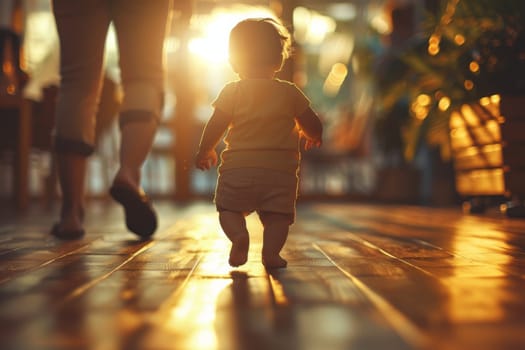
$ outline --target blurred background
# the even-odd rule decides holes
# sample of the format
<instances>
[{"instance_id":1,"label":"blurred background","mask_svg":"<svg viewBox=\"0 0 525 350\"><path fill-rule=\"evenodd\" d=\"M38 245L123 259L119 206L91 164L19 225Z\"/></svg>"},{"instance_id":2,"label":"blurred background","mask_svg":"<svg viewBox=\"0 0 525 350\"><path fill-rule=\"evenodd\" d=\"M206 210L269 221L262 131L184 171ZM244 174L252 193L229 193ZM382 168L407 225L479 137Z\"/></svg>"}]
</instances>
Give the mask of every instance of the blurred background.
<instances>
[{"instance_id":1,"label":"blurred background","mask_svg":"<svg viewBox=\"0 0 525 350\"><path fill-rule=\"evenodd\" d=\"M294 54L278 77L295 82L308 95L325 125L324 145L321 149L303 153L300 200L323 199L364 200L441 206L468 202L471 210L482 210L487 198L520 202L525 191L521 179L525 178L525 116L510 117L523 101L525 59L523 27L524 2L516 0L364 0L342 1L312 0L253 0L249 1L217 0L175 0L172 27L165 44L167 54L166 101L162 121L153 150L144 167L143 186L152 197L181 200L212 197L216 179L216 172L199 172L193 166L193 158L203 125L211 115L211 103L225 83L236 78L228 63L227 42L229 31L239 20L248 17L279 17L293 33ZM58 43L49 0L0 0L0 48L2 64L0 79L0 110L2 121L0 140L0 197L22 208L32 199L49 204L59 195L50 146L58 73ZM106 48L106 76L97 127L97 153L90 159L88 188L90 198L104 198L117 166L118 129L116 120L120 97L118 55L114 33L109 31Z\"/></svg>"}]
</instances>

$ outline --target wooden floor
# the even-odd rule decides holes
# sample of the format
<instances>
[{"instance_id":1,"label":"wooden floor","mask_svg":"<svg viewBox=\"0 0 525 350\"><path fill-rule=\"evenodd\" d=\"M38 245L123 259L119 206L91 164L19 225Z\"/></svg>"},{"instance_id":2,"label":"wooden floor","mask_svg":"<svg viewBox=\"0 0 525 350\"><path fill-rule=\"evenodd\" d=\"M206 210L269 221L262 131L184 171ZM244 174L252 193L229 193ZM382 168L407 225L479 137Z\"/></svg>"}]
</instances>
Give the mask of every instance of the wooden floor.
<instances>
[{"instance_id":1,"label":"wooden floor","mask_svg":"<svg viewBox=\"0 0 525 350\"><path fill-rule=\"evenodd\" d=\"M230 268L227 263L229 243L221 233L214 208L207 202L179 205L157 201L161 226L154 240L140 243L124 229L121 209L111 204L94 202L89 205L86 239L65 243L54 240L47 232L56 216L36 205L25 215L17 216L2 210L0 225L0 348L28 350L49 349L214 349L235 350L444 349L525 349L525 220L507 218L494 211L481 216L463 215L459 208L441 209L404 206L386 206L356 203L319 203L301 204L284 253L289 262L288 268L270 272L265 271L260 262L261 228L255 217L249 216L249 226L253 234L248 264L239 268Z\"/></svg>"}]
</instances>

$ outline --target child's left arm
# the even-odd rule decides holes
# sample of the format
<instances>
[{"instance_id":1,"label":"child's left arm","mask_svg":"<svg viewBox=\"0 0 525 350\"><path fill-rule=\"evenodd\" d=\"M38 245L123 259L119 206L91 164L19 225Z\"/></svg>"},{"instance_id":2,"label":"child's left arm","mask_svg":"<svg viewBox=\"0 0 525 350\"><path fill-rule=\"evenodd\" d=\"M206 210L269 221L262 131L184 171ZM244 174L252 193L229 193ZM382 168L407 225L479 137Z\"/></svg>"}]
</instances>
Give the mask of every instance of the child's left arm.
<instances>
[{"instance_id":1,"label":"child's left arm","mask_svg":"<svg viewBox=\"0 0 525 350\"><path fill-rule=\"evenodd\" d=\"M202 170L208 170L212 165L216 166L218 158L215 149L221 137L228 127L231 121L231 117L217 108L213 114L207 123L204 129L199 146L199 148L195 160L196 167Z\"/></svg>"},{"instance_id":2,"label":"child's left arm","mask_svg":"<svg viewBox=\"0 0 525 350\"><path fill-rule=\"evenodd\" d=\"M317 114L309 106L306 111L301 114L296 120L300 128L302 133L306 139L305 148L307 150L313 147L320 147L322 144L322 135L323 129L322 124Z\"/></svg>"}]
</instances>

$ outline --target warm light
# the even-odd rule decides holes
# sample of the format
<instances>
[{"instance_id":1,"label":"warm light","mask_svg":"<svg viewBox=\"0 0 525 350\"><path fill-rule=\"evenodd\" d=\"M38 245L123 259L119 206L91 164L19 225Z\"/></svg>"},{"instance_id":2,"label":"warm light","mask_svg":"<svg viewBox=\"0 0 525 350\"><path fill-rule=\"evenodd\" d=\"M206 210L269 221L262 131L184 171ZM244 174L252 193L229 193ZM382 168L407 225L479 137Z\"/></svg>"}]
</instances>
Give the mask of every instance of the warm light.
<instances>
[{"instance_id":1,"label":"warm light","mask_svg":"<svg viewBox=\"0 0 525 350\"><path fill-rule=\"evenodd\" d=\"M327 34L332 33L335 29L335 22L331 18L324 16L318 16L313 17L310 23L309 32L307 36L309 42L313 43L313 44L317 43L321 43L323 41Z\"/></svg>"},{"instance_id":2,"label":"warm light","mask_svg":"<svg viewBox=\"0 0 525 350\"><path fill-rule=\"evenodd\" d=\"M424 120L428 115L428 110L426 108L422 107L418 108L417 108L415 112L415 115L418 120Z\"/></svg>"},{"instance_id":3,"label":"warm light","mask_svg":"<svg viewBox=\"0 0 525 350\"><path fill-rule=\"evenodd\" d=\"M428 109L427 107L420 104L416 101L412 104L411 109L416 119L420 120L424 120L428 115Z\"/></svg>"},{"instance_id":4,"label":"warm light","mask_svg":"<svg viewBox=\"0 0 525 350\"><path fill-rule=\"evenodd\" d=\"M3 73L8 74L12 74L14 71L12 62L6 59L2 66L2 69Z\"/></svg>"},{"instance_id":5,"label":"warm light","mask_svg":"<svg viewBox=\"0 0 525 350\"><path fill-rule=\"evenodd\" d=\"M336 28L336 23L332 18L320 14L303 7L298 7L293 11L294 36L297 41L304 44L317 45L321 44L323 42L327 35L334 32Z\"/></svg>"},{"instance_id":6,"label":"warm light","mask_svg":"<svg viewBox=\"0 0 525 350\"><path fill-rule=\"evenodd\" d=\"M492 145L487 145L483 146L483 148L486 154L489 153L499 153L501 157L502 145L500 144L490 144Z\"/></svg>"},{"instance_id":7,"label":"warm light","mask_svg":"<svg viewBox=\"0 0 525 350\"><path fill-rule=\"evenodd\" d=\"M464 44L466 40L464 36L460 34L456 34L454 37L454 40L456 44L460 46Z\"/></svg>"},{"instance_id":8,"label":"warm light","mask_svg":"<svg viewBox=\"0 0 525 350\"><path fill-rule=\"evenodd\" d=\"M440 49L438 44L430 44L428 47L428 53L433 56L437 55L439 53Z\"/></svg>"},{"instance_id":9,"label":"warm light","mask_svg":"<svg viewBox=\"0 0 525 350\"><path fill-rule=\"evenodd\" d=\"M425 94L419 94L416 99L417 103L421 105L422 106L428 106L431 102L431 98L429 95Z\"/></svg>"},{"instance_id":10,"label":"warm light","mask_svg":"<svg viewBox=\"0 0 525 350\"><path fill-rule=\"evenodd\" d=\"M221 33L216 33L215 35L211 35L204 38L197 38L193 39L189 42L188 47L189 51L193 54L204 60L214 63L223 62L228 62L228 49L227 45L224 45L224 41L227 40L227 37L221 37Z\"/></svg>"},{"instance_id":11,"label":"warm light","mask_svg":"<svg viewBox=\"0 0 525 350\"><path fill-rule=\"evenodd\" d=\"M334 63L333 69L332 69L335 75L343 79L344 79L345 76L346 78L347 70L346 66L342 63L336 63L335 65Z\"/></svg>"},{"instance_id":12,"label":"warm light","mask_svg":"<svg viewBox=\"0 0 525 350\"><path fill-rule=\"evenodd\" d=\"M327 13L333 18L339 21L350 21L357 17L357 12L356 7L353 3L345 2L338 2L340 3L335 3L327 5Z\"/></svg>"},{"instance_id":13,"label":"warm light","mask_svg":"<svg viewBox=\"0 0 525 350\"><path fill-rule=\"evenodd\" d=\"M476 126L480 125L480 119L479 117L469 104L463 104L461 108L461 113L463 117L469 126Z\"/></svg>"},{"instance_id":14,"label":"warm light","mask_svg":"<svg viewBox=\"0 0 525 350\"><path fill-rule=\"evenodd\" d=\"M411 106L411 111L412 111L415 118L419 120L423 120L428 116L429 110L429 105L431 104L432 100L432 99L429 95L425 94L419 94L415 99Z\"/></svg>"},{"instance_id":15,"label":"warm light","mask_svg":"<svg viewBox=\"0 0 525 350\"><path fill-rule=\"evenodd\" d=\"M16 88L14 84L9 84L6 89L7 94L11 95L15 95L16 93Z\"/></svg>"},{"instance_id":16,"label":"warm light","mask_svg":"<svg viewBox=\"0 0 525 350\"><path fill-rule=\"evenodd\" d=\"M332 66L332 68L325 81L323 88L324 93L329 96L335 96L339 92L340 88L344 81L347 75L348 71L345 65L341 63L337 63Z\"/></svg>"},{"instance_id":17,"label":"warm light","mask_svg":"<svg viewBox=\"0 0 525 350\"><path fill-rule=\"evenodd\" d=\"M509 296L508 289L508 265L512 258L509 253L514 248L508 243L509 237L495 225L488 224L464 215L459 221L454 223L455 231L453 237L453 245L451 249L455 254L455 258L451 260L450 274L443 276L443 286L447 287L448 307L448 319L452 322L460 322L474 324L478 322L490 322L499 323L507 312ZM488 173L475 173L475 178L465 178L464 185L481 182L489 189L501 190L503 186L503 174L500 172ZM465 265L464 262L479 261L477 257L490 255L490 263L481 263L477 265ZM475 288L472 287L472 281L470 277L477 274L476 269L485 277L477 280Z\"/></svg>"},{"instance_id":18,"label":"warm light","mask_svg":"<svg viewBox=\"0 0 525 350\"><path fill-rule=\"evenodd\" d=\"M491 104L490 98L488 97L482 97L480 100L480 104L485 107Z\"/></svg>"},{"instance_id":19,"label":"warm light","mask_svg":"<svg viewBox=\"0 0 525 350\"><path fill-rule=\"evenodd\" d=\"M499 142L501 141L501 129L499 123L501 121L491 119L486 122L485 127L486 128L482 129L484 133L482 137L479 138L484 142L488 143Z\"/></svg>"},{"instance_id":20,"label":"warm light","mask_svg":"<svg viewBox=\"0 0 525 350\"><path fill-rule=\"evenodd\" d=\"M348 62L352 56L355 44L353 34L334 33L324 40L319 50L318 66L321 74L324 75L328 74L334 65L339 62Z\"/></svg>"},{"instance_id":21,"label":"warm light","mask_svg":"<svg viewBox=\"0 0 525 350\"><path fill-rule=\"evenodd\" d=\"M468 90L472 90L474 87L474 83L470 80L465 80L464 85L465 89Z\"/></svg>"},{"instance_id":22,"label":"warm light","mask_svg":"<svg viewBox=\"0 0 525 350\"><path fill-rule=\"evenodd\" d=\"M278 305L285 306L289 304L288 298L287 298L282 285L279 280L275 279L272 275L269 275L270 284L272 289L273 294L275 303Z\"/></svg>"},{"instance_id":23,"label":"warm light","mask_svg":"<svg viewBox=\"0 0 525 350\"><path fill-rule=\"evenodd\" d=\"M185 291L180 297L177 303L169 313L168 318L163 320L163 326L167 328L176 335L184 338L185 348L192 349L214 349L217 345L217 337L215 328L217 303L220 294L231 282L231 280L225 279L218 279L213 281L208 281L205 284L197 282L191 283L186 286Z\"/></svg>"},{"instance_id":24,"label":"warm light","mask_svg":"<svg viewBox=\"0 0 525 350\"><path fill-rule=\"evenodd\" d=\"M445 96L440 99L438 103L438 107L441 111L445 111L450 107L451 103L451 99Z\"/></svg>"},{"instance_id":25,"label":"warm light","mask_svg":"<svg viewBox=\"0 0 525 350\"><path fill-rule=\"evenodd\" d=\"M58 35L56 30L56 26L49 2L42 1L39 3L40 11L27 11L27 16L25 19L24 27L23 46L24 53L23 57L24 63L30 73L41 67L42 62L48 60L58 59ZM58 74L56 74L56 80L59 80Z\"/></svg>"},{"instance_id":26,"label":"warm light","mask_svg":"<svg viewBox=\"0 0 525 350\"><path fill-rule=\"evenodd\" d=\"M463 128L458 128L460 129L455 129L451 130L451 136L454 138L461 139L469 137L468 131L467 130Z\"/></svg>"},{"instance_id":27,"label":"warm light","mask_svg":"<svg viewBox=\"0 0 525 350\"><path fill-rule=\"evenodd\" d=\"M201 29L200 35L196 36L189 41L188 46L189 51L199 59L214 64L222 63L227 65L228 59L228 42L230 30L240 21L249 17L274 17L272 12L268 9L263 7L234 7L227 10L223 9L218 9L210 15L202 16L195 16L192 21L195 26Z\"/></svg>"},{"instance_id":28,"label":"warm light","mask_svg":"<svg viewBox=\"0 0 525 350\"><path fill-rule=\"evenodd\" d=\"M475 73L479 71L479 67L480 68L478 63L474 61L472 61L469 65L469 67L470 71Z\"/></svg>"},{"instance_id":29,"label":"warm light","mask_svg":"<svg viewBox=\"0 0 525 350\"><path fill-rule=\"evenodd\" d=\"M500 102L500 95L496 94L490 96L490 101L494 104L499 104Z\"/></svg>"},{"instance_id":30,"label":"warm light","mask_svg":"<svg viewBox=\"0 0 525 350\"><path fill-rule=\"evenodd\" d=\"M463 127L465 126L465 122L464 120L459 113L460 112L455 111L451 113L450 120L450 126L453 131L461 127Z\"/></svg>"},{"instance_id":31,"label":"warm light","mask_svg":"<svg viewBox=\"0 0 525 350\"><path fill-rule=\"evenodd\" d=\"M428 53L433 56L438 54L440 50L439 46L440 44L441 37L439 35L435 34L434 34L430 36L429 40Z\"/></svg>"},{"instance_id":32,"label":"warm light","mask_svg":"<svg viewBox=\"0 0 525 350\"><path fill-rule=\"evenodd\" d=\"M383 35L386 35L391 33L392 29L389 22L381 15L377 15L371 19L370 23L373 28L377 30L377 32Z\"/></svg>"},{"instance_id":33,"label":"warm light","mask_svg":"<svg viewBox=\"0 0 525 350\"><path fill-rule=\"evenodd\" d=\"M294 35L295 39L299 42L305 42L308 30L308 26L312 16L311 11L304 7L299 6L294 9L293 13Z\"/></svg>"}]
</instances>

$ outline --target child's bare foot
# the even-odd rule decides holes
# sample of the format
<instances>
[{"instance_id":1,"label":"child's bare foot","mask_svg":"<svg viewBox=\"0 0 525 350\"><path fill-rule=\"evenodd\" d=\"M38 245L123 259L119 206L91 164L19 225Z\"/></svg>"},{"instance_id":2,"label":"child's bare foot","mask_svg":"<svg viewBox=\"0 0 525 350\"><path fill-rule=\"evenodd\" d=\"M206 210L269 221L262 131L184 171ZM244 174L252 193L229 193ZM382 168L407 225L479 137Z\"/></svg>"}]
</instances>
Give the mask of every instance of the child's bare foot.
<instances>
[{"instance_id":1,"label":"child's bare foot","mask_svg":"<svg viewBox=\"0 0 525 350\"><path fill-rule=\"evenodd\" d=\"M267 269L284 268L287 266L287 261L277 254L277 255L267 257L263 256L262 259L262 263Z\"/></svg>"},{"instance_id":2,"label":"child's bare foot","mask_svg":"<svg viewBox=\"0 0 525 350\"><path fill-rule=\"evenodd\" d=\"M249 249L249 235L242 235L235 238L232 242L232 246L230 251L229 262L230 266L235 267L241 266L247 262L247 258Z\"/></svg>"}]
</instances>

